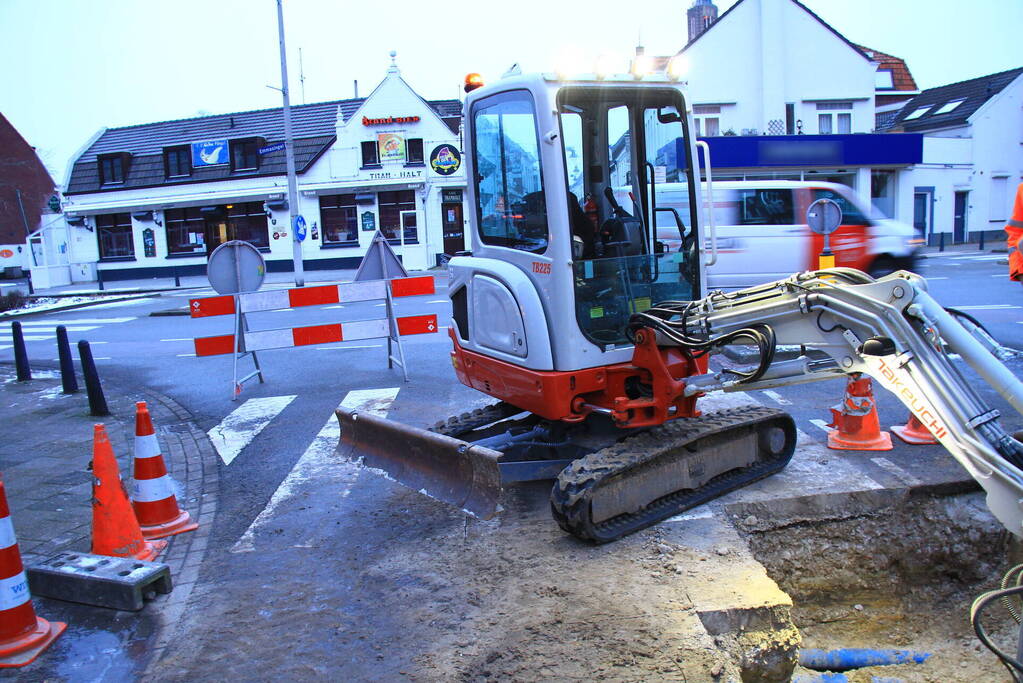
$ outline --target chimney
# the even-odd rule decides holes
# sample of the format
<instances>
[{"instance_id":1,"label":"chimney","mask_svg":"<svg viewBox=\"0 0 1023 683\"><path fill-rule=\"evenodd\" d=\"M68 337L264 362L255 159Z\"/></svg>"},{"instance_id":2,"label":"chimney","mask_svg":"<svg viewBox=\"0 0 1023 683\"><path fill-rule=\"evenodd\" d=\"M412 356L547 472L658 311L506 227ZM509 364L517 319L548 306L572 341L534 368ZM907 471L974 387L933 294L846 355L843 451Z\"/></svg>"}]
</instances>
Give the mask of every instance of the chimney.
<instances>
[{"instance_id":1,"label":"chimney","mask_svg":"<svg viewBox=\"0 0 1023 683\"><path fill-rule=\"evenodd\" d=\"M358 82L356 78L353 82L354 92L354 96L353 94L354 99L359 99Z\"/></svg>"}]
</instances>

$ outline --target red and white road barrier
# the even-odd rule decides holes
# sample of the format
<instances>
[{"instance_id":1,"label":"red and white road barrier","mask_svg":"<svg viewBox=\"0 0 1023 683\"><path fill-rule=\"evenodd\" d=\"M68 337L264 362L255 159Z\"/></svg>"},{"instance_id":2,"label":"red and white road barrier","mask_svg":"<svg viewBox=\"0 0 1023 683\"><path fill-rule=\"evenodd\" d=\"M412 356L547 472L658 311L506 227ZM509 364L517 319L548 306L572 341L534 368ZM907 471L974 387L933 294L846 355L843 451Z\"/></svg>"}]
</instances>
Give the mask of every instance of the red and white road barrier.
<instances>
[{"instance_id":1,"label":"red and white road barrier","mask_svg":"<svg viewBox=\"0 0 1023 683\"><path fill-rule=\"evenodd\" d=\"M191 317L195 318L233 314L237 312L246 313L284 309L288 308L358 302L383 299L387 297L387 289L389 285L391 297L398 298L435 294L434 278L430 275L389 280L375 280L323 286L252 292L233 295L209 297L190 300ZM235 297L239 301L236 309Z\"/></svg>"},{"instance_id":2,"label":"red and white road barrier","mask_svg":"<svg viewBox=\"0 0 1023 683\"><path fill-rule=\"evenodd\" d=\"M137 402L133 481L131 499L144 539L161 538L197 529L198 524L192 520L188 512L180 509L173 490L173 484L169 476L146 403Z\"/></svg>"},{"instance_id":3,"label":"red and white road barrier","mask_svg":"<svg viewBox=\"0 0 1023 683\"><path fill-rule=\"evenodd\" d=\"M29 588L7 502L3 482L0 478L0 668L25 666L30 663L66 629L66 622L50 622L36 615L31 599Z\"/></svg>"},{"instance_id":4,"label":"red and white road barrier","mask_svg":"<svg viewBox=\"0 0 1023 683\"><path fill-rule=\"evenodd\" d=\"M388 337L390 333L388 318L259 331L244 332L239 349L246 352ZM399 336L433 333L438 330L437 316L432 314L395 318ZM235 349L234 334L194 339L196 356L208 356L234 353Z\"/></svg>"},{"instance_id":5,"label":"red and white road barrier","mask_svg":"<svg viewBox=\"0 0 1023 683\"><path fill-rule=\"evenodd\" d=\"M195 355L199 357L230 354L234 356L233 396L237 398L245 381L257 378L263 383L263 373L256 355L258 351L350 341L387 338L388 367L399 364L408 382L401 336L435 333L439 330L437 316L432 314L396 317L393 305L394 299L435 294L434 276L420 276L390 279L364 280L323 286L261 291L195 299L190 300L190 313L193 318L233 315L235 319L232 334L195 338ZM246 317L248 313L283 310L301 307L361 302L384 299L387 316L379 319L336 322L308 326L250 331ZM238 360L247 354L252 356L254 370L243 376L239 373ZM392 353L392 347L397 347L397 356Z\"/></svg>"}]
</instances>

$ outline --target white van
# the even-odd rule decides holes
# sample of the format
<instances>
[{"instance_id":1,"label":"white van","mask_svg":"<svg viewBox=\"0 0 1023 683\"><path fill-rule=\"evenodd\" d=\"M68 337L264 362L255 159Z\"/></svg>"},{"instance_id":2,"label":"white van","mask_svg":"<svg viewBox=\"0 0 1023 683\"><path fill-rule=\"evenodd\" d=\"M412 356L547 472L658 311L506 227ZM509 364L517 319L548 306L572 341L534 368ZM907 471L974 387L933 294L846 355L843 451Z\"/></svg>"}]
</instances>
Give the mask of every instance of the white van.
<instances>
[{"instance_id":1,"label":"white van","mask_svg":"<svg viewBox=\"0 0 1023 683\"><path fill-rule=\"evenodd\" d=\"M807 208L815 199L828 198L838 202L843 215L840 227L830 235L830 247L835 256L835 266L856 268L877 276L901 269L912 270L923 239L912 226L878 216L848 186L812 181L715 181L713 206L718 261L707 269L708 287L712 289L734 289L783 278L797 272L816 269L824 238L811 231L806 223ZM664 183L656 186L657 209L675 208L684 223L688 222L689 193L685 183ZM670 212L659 210L657 214L657 238L671 250L677 250L682 243L678 228ZM710 229L705 230L709 252Z\"/></svg>"}]
</instances>

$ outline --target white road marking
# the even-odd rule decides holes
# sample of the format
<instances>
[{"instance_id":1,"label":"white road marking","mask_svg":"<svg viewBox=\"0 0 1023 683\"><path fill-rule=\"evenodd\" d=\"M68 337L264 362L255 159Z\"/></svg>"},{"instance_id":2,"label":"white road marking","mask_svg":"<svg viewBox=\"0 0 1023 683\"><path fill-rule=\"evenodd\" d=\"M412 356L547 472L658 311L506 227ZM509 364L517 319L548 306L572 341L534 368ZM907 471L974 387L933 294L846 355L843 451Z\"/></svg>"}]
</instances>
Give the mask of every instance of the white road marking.
<instances>
[{"instance_id":1,"label":"white road marking","mask_svg":"<svg viewBox=\"0 0 1023 683\"><path fill-rule=\"evenodd\" d=\"M267 505L254 520L231 549L233 553L254 551L254 532L269 520L282 502L293 495L299 484L314 479L320 479L327 470L336 468L341 464L333 456L341 435L339 422L336 417L332 414L287 476L274 493ZM399 387L398 388L350 391L339 405L347 410L360 410L384 417L399 391ZM347 489L341 495L347 495Z\"/></svg>"},{"instance_id":2,"label":"white road marking","mask_svg":"<svg viewBox=\"0 0 1023 683\"><path fill-rule=\"evenodd\" d=\"M987 304L983 305L954 305L950 308L967 311L970 310L996 310L1017 309L1021 308L1021 306L1009 304Z\"/></svg>"},{"instance_id":3,"label":"white road marking","mask_svg":"<svg viewBox=\"0 0 1023 683\"><path fill-rule=\"evenodd\" d=\"M54 335L49 335L39 336L22 334L23 341L42 341L54 339ZM0 339L1 338L5 341L9 341L13 339L13 335L9 334L4 335L0 335Z\"/></svg>"},{"instance_id":4,"label":"white road marking","mask_svg":"<svg viewBox=\"0 0 1023 683\"><path fill-rule=\"evenodd\" d=\"M56 329L49 330L45 328L35 327L30 328L26 327L23 327L23 332L28 332L34 334L47 334L52 337L56 335ZM66 327L66 332L82 332L97 329L97 326L76 326L72 327ZM10 330L0 330L0 335L12 335L14 331Z\"/></svg>"},{"instance_id":5,"label":"white road marking","mask_svg":"<svg viewBox=\"0 0 1023 683\"><path fill-rule=\"evenodd\" d=\"M927 276L925 279L929 281L938 280L946 280L950 279L946 276Z\"/></svg>"},{"instance_id":6,"label":"white road marking","mask_svg":"<svg viewBox=\"0 0 1023 683\"><path fill-rule=\"evenodd\" d=\"M295 399L295 395L249 399L207 433L225 465L229 465L237 456L268 424L275 417Z\"/></svg>"},{"instance_id":7,"label":"white road marking","mask_svg":"<svg viewBox=\"0 0 1023 683\"><path fill-rule=\"evenodd\" d=\"M23 326L51 326L64 325L68 326L73 325L95 325L121 323L131 321L137 319L134 317L116 317L112 318L89 318L67 319L63 320L46 318L20 321Z\"/></svg>"},{"instance_id":8,"label":"white road marking","mask_svg":"<svg viewBox=\"0 0 1023 683\"><path fill-rule=\"evenodd\" d=\"M776 402L782 405L791 405L791 401L783 397L775 391L771 390L765 390L762 392Z\"/></svg>"},{"instance_id":9,"label":"white road marking","mask_svg":"<svg viewBox=\"0 0 1023 683\"><path fill-rule=\"evenodd\" d=\"M870 460L891 474L904 484L908 486L917 486L923 483L922 481L894 463L883 457L875 457Z\"/></svg>"},{"instance_id":10,"label":"white road marking","mask_svg":"<svg viewBox=\"0 0 1023 683\"><path fill-rule=\"evenodd\" d=\"M176 357L196 357L196 354L192 353L187 353L183 354L176 354Z\"/></svg>"},{"instance_id":11,"label":"white road marking","mask_svg":"<svg viewBox=\"0 0 1023 683\"><path fill-rule=\"evenodd\" d=\"M427 304L445 304L449 303L449 299L443 299L441 300L436 300L428 301Z\"/></svg>"},{"instance_id":12,"label":"white road marking","mask_svg":"<svg viewBox=\"0 0 1023 683\"><path fill-rule=\"evenodd\" d=\"M809 422L814 425L818 427L826 432L830 433L833 429L832 427L828 426L828 424L825 420L821 419L810 419Z\"/></svg>"},{"instance_id":13,"label":"white road marking","mask_svg":"<svg viewBox=\"0 0 1023 683\"><path fill-rule=\"evenodd\" d=\"M173 338L169 339L161 339L160 342L183 342L187 341L189 342L193 341L193 338Z\"/></svg>"}]
</instances>

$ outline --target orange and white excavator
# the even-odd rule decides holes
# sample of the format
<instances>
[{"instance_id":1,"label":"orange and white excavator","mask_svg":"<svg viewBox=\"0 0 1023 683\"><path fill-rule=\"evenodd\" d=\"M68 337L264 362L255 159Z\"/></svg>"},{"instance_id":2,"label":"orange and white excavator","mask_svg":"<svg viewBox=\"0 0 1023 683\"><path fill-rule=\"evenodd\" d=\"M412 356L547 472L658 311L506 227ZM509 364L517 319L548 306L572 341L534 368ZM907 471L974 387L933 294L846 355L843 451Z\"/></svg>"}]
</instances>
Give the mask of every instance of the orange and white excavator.
<instances>
[{"instance_id":1,"label":"orange and white excavator","mask_svg":"<svg viewBox=\"0 0 1023 683\"><path fill-rule=\"evenodd\" d=\"M449 261L452 359L458 380L499 400L491 406L445 420L429 431L362 413L337 411L343 433L338 452L412 488L486 519L497 512L502 487L516 481L554 479L550 506L561 527L578 538L608 542L783 469L794 452L797 431L789 414L759 406L702 414L697 403L706 392L754 390L863 373L894 393L987 491L990 509L1012 533L1023 536L1023 445L1000 426L999 420L949 358L956 353L1023 415L1023 385L993 354L983 333L963 326L928 294L924 278L903 270L879 279L845 268L810 271L734 293L705 292L705 268L716 259L714 225L705 225L701 186L712 187L709 149L694 137L685 89L669 77L640 76L567 78L523 74L513 68L501 81L468 92L464 112L472 250ZM731 343L757 347L760 361L747 368L711 371L707 358ZM658 207L657 185L664 182L688 184L689 206ZM673 250L657 240L655 226L668 220L679 232ZM803 354L794 360L775 361L775 348L781 344L800 346Z\"/></svg>"}]
</instances>

